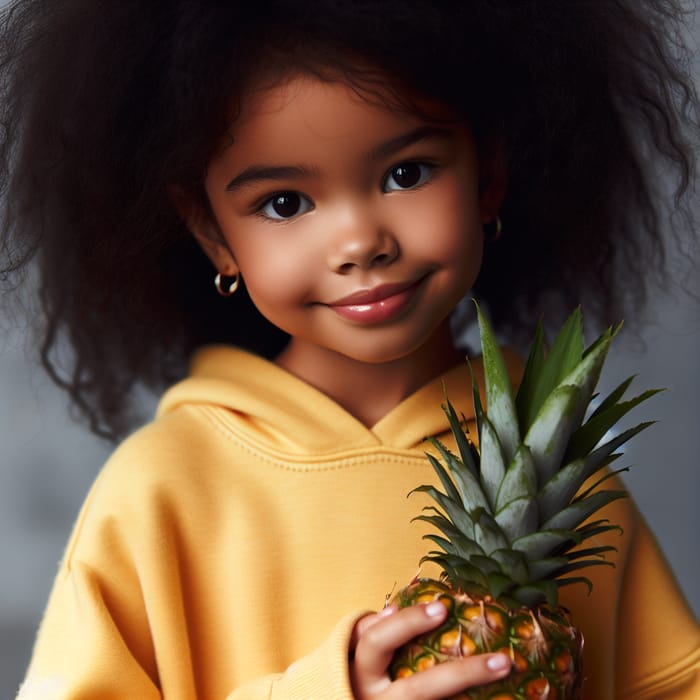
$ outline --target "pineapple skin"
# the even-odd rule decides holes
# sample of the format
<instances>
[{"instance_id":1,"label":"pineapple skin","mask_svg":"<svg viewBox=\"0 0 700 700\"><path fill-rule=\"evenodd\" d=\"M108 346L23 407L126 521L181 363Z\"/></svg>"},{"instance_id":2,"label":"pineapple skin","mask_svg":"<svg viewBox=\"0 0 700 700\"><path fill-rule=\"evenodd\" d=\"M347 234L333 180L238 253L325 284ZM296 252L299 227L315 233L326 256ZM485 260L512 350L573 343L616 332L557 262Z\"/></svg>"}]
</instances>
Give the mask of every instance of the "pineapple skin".
<instances>
[{"instance_id":1,"label":"pineapple skin","mask_svg":"<svg viewBox=\"0 0 700 700\"><path fill-rule=\"evenodd\" d=\"M394 596L391 602L401 608L438 600L448 609L447 619L438 629L417 637L396 652L389 670L392 679L399 679L451 659L487 652L504 651L513 658L513 671L508 677L496 683L470 689L447 700L578 700L583 680L582 662L583 636L572 623L568 610L561 606L554 610L543 604L533 607L509 607L488 595L454 590L447 583L425 578L417 578Z\"/></svg>"}]
</instances>

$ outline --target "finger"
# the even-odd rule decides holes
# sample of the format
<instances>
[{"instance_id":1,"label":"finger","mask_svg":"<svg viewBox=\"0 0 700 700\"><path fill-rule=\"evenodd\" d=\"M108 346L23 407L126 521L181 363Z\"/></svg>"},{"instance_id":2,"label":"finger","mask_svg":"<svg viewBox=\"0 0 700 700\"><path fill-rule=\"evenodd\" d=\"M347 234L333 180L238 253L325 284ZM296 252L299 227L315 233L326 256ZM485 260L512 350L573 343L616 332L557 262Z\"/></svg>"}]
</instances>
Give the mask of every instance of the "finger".
<instances>
[{"instance_id":1,"label":"finger","mask_svg":"<svg viewBox=\"0 0 700 700\"><path fill-rule=\"evenodd\" d=\"M503 653L479 654L467 658L451 660L394 682L386 690L381 700L435 700L448 697L470 688L495 682L507 676L512 671L512 662L509 656Z\"/></svg>"},{"instance_id":2,"label":"finger","mask_svg":"<svg viewBox=\"0 0 700 700\"><path fill-rule=\"evenodd\" d=\"M416 605L392 613L384 614L380 618L369 622L358 639L355 652L355 674L361 684L369 687L383 686L389 682L387 670L395 650L416 636L440 625L445 619L447 612L443 604L438 601L425 605Z\"/></svg>"},{"instance_id":3,"label":"finger","mask_svg":"<svg viewBox=\"0 0 700 700\"><path fill-rule=\"evenodd\" d=\"M350 643L351 656L354 658L355 649L358 641L367 629L382 619L398 611L397 605L393 604L382 609L376 613L368 614L358 620L353 630Z\"/></svg>"}]
</instances>

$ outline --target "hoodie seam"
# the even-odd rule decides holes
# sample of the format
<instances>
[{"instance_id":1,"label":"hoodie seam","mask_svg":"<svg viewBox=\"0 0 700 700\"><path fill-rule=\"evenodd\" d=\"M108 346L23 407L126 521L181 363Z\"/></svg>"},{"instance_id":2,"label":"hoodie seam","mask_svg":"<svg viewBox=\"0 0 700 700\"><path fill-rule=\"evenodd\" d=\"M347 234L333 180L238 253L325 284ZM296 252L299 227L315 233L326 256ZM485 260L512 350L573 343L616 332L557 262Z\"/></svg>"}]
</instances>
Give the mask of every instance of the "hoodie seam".
<instances>
[{"instance_id":1,"label":"hoodie seam","mask_svg":"<svg viewBox=\"0 0 700 700\"><path fill-rule=\"evenodd\" d=\"M647 675L644 679L641 679L634 684L631 689L623 693L621 697L630 699L655 698L658 693L674 689L690 681L698 671L698 666L700 662L700 647L696 647L684 657L665 669L656 671Z\"/></svg>"},{"instance_id":2,"label":"hoodie seam","mask_svg":"<svg viewBox=\"0 0 700 700\"><path fill-rule=\"evenodd\" d=\"M226 439L234 443L245 452L287 471L303 472L308 471L331 471L343 469L354 465L370 463L380 455L384 461L405 464L407 459L420 464L426 460L425 455L410 448L399 448L378 444L350 450L343 454L340 450L329 453L310 453L302 455L275 450L241 435L228 424L224 425L220 417L211 407L201 406L196 408L190 407L191 412L206 422Z\"/></svg>"}]
</instances>

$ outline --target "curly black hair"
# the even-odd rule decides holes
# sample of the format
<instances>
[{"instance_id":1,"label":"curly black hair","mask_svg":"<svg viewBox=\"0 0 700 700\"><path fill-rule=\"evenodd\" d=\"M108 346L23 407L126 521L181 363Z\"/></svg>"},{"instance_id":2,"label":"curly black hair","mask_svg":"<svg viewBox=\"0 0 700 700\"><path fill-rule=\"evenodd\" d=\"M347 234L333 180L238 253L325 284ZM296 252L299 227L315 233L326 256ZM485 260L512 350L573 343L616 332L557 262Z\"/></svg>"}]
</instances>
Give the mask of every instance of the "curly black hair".
<instances>
[{"instance_id":1,"label":"curly black hair","mask_svg":"<svg viewBox=\"0 0 700 700\"><path fill-rule=\"evenodd\" d=\"M116 439L132 427L135 389L142 385L157 389L183 375L191 350L205 343L233 343L272 358L288 339L259 315L243 290L230 300L219 300L211 283L213 268L173 209L170 194L174 186L206 203L202 181L207 163L250 87L292 70L339 76L371 94L373 80L390 81L399 96L407 90L445 102L470 123L484 152L496 144L507 165L507 191L501 214L505 234L488 248L474 294L485 301L501 331L514 339L545 311L552 320L582 301L589 316L607 323L642 305L649 285L664 277L666 214L675 211L676 237L689 236L699 107L692 81L683 0L312 0L228 0L14 0L0 15L0 274L9 290L36 261L40 284L42 361L56 382L65 387L96 433ZM56 356L66 339L73 350L72 361L66 370ZM662 182L674 182L671 196L662 196Z\"/></svg>"}]
</instances>

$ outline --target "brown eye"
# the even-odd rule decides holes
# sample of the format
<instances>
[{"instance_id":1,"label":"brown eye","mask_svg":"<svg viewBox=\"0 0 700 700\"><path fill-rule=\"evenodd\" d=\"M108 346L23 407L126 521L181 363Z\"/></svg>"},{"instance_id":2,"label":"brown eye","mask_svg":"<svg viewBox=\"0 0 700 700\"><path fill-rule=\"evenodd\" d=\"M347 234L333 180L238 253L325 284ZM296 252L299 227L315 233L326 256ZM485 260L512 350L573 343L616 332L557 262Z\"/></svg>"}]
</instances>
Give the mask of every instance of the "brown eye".
<instances>
[{"instance_id":1,"label":"brown eye","mask_svg":"<svg viewBox=\"0 0 700 700\"><path fill-rule=\"evenodd\" d=\"M262 214L268 218L276 220L284 220L293 218L301 214L305 213L313 208L312 204L307 198L295 191L276 194L266 201L260 210Z\"/></svg>"},{"instance_id":2,"label":"brown eye","mask_svg":"<svg viewBox=\"0 0 700 700\"><path fill-rule=\"evenodd\" d=\"M423 163L403 163L396 166L389 171L384 184L384 191L393 191L411 189L423 184L427 181L432 171L432 167Z\"/></svg>"}]
</instances>

